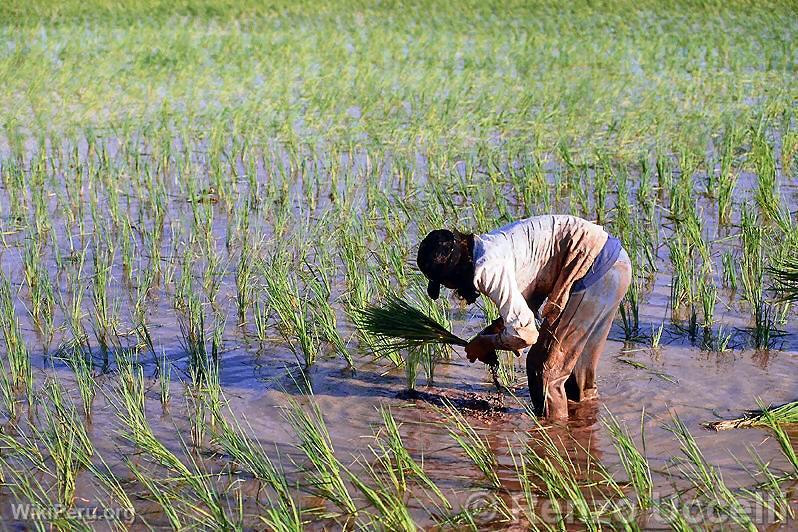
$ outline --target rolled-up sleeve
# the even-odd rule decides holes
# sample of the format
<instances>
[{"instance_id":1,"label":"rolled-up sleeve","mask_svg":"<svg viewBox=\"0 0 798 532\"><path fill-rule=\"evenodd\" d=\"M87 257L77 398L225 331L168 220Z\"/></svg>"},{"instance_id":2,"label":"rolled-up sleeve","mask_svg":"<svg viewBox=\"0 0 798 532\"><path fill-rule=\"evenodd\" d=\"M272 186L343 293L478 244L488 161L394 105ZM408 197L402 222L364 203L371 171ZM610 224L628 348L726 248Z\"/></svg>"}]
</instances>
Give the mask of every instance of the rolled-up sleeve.
<instances>
[{"instance_id":1,"label":"rolled-up sleeve","mask_svg":"<svg viewBox=\"0 0 798 532\"><path fill-rule=\"evenodd\" d=\"M505 322L505 328L500 334L490 335L493 339L495 348L507 350L519 350L527 347L535 343L538 337L538 332L533 311L529 307L516 282L514 267L507 261L495 260L478 266L475 272L475 285L478 290L487 296L496 304L501 315Z\"/></svg>"}]
</instances>

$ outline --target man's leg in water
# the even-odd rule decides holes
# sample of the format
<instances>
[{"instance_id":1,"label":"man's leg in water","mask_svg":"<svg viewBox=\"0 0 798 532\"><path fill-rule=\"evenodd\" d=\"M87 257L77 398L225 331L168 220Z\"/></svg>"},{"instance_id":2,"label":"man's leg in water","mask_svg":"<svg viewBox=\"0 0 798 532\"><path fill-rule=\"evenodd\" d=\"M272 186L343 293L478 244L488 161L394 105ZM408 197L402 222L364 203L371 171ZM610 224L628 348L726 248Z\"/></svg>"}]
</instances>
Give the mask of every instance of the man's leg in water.
<instances>
[{"instance_id":1,"label":"man's leg in water","mask_svg":"<svg viewBox=\"0 0 798 532\"><path fill-rule=\"evenodd\" d=\"M544 414L551 419L568 419L567 407L566 382L573 375L577 399L586 399L595 396L595 369L605 344L614 316L631 280L631 265L627 254L623 250L614 266L597 282L584 291L573 294L555 326L553 333L542 331L541 340L527 353L527 367L531 399L537 415Z\"/></svg>"}]
</instances>

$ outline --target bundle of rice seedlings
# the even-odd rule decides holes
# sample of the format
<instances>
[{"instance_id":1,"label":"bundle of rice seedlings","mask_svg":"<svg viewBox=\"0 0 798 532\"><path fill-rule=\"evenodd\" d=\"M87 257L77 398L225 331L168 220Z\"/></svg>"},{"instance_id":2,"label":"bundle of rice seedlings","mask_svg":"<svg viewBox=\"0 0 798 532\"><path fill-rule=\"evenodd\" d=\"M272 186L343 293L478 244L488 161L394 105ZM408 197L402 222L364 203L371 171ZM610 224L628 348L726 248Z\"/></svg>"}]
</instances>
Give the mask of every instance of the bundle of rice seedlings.
<instances>
[{"instance_id":1,"label":"bundle of rice seedlings","mask_svg":"<svg viewBox=\"0 0 798 532\"><path fill-rule=\"evenodd\" d=\"M736 419L705 423L704 427L714 430L725 430L748 427L764 426L768 426L773 422L780 424L793 424L798 423L798 401L793 401L779 406L762 408L746 412L742 417Z\"/></svg>"},{"instance_id":2,"label":"bundle of rice seedlings","mask_svg":"<svg viewBox=\"0 0 798 532\"><path fill-rule=\"evenodd\" d=\"M407 302L394 295L389 295L384 305L380 306L368 306L356 312L353 316L357 326L361 331L374 337L381 343L381 347L388 352L394 352L407 349L415 349L423 346L435 344L466 346L468 342L453 334L433 319Z\"/></svg>"}]
</instances>

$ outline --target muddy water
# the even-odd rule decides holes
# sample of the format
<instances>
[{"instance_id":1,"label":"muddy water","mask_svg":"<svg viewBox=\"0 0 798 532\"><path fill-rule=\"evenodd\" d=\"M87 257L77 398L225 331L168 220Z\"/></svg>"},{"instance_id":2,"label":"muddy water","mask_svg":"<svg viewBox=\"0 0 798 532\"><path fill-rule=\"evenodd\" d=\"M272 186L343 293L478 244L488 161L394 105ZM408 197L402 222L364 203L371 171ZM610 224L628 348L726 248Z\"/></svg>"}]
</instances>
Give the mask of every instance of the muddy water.
<instances>
[{"instance_id":1,"label":"muddy water","mask_svg":"<svg viewBox=\"0 0 798 532\"><path fill-rule=\"evenodd\" d=\"M695 437L707 460L720 468L725 482L732 488L752 486L750 451L758 453L774 472L791 470L768 432L754 428L713 433L700 427L702 422L738 416L742 410L756 406L755 397L767 403L780 403L796 399L794 378L798 363L795 351L705 353L678 340L655 350L623 345L619 327L612 332L599 367L599 400L570 407L571 420L567 424L549 427L576 462L586 464L585 449L621 479L625 476L604 424L607 409L627 425L638 443L642 411L648 459L654 473L655 495L670 497L676 488L686 488L674 458L680 455L678 442L665 428L677 414ZM418 386L423 399L407 399L403 371L391 370L382 364L363 363L354 375L342 369L340 361L322 361L308 373L315 397L322 410L335 447L342 456L368 454L370 436L380 423L378 408L387 404L400 423L406 447L417 457L455 506L479 504L486 491L481 475L449 435L433 400L440 395L467 405L474 398L498 402L498 395L482 365L469 363L459 351L436 369L435 387ZM288 396L303 398L294 384L293 355L276 347L257 352L250 346L230 344L222 362L221 382L232 411L273 456L278 456L292 476L298 473L292 459L303 462L291 445L296 441L281 414ZM504 497L511 510L523 501L507 445L518 451L521 441L534 446L538 429L523 409L527 391L519 369L518 401L505 395L502 411L488 414L464 409L467 419L485 435L499 458L499 473L505 487ZM180 455L180 438L188 440L188 412L177 381L173 385L172 406L164 413L159 404L155 380L148 396L148 416L158 437ZM119 449L125 449L112 409L99 397L88 429L96 446L122 478L131 477L120 458ZM255 482L250 482L246 511L256 514L263 501ZM225 460L205 450L199 452L209 470L224 471ZM157 509L147 503L136 509L151 524L162 523ZM429 510L410 502L419 523L430 525ZM67 384L72 379L67 371L56 369L57 376ZM482 525L502 530L508 523L490 523L490 515ZM91 502L93 489L88 484L82 496ZM788 486L795 503L798 486ZM177 367L184 363L176 353L173 361ZM310 506L319 503L305 496L304 503ZM633 360L646 368L632 366L623 360ZM658 523L643 521L653 528ZM662 309L646 309L658 314Z\"/></svg>"}]
</instances>

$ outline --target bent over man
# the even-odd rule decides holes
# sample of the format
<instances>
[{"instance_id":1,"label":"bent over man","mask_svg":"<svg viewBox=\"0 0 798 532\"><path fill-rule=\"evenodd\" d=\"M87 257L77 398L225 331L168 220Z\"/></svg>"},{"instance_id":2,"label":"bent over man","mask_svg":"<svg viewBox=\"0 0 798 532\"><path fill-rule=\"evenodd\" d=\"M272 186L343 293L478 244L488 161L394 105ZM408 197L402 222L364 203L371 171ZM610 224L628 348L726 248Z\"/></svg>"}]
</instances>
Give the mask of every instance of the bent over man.
<instances>
[{"instance_id":1,"label":"bent over man","mask_svg":"<svg viewBox=\"0 0 798 532\"><path fill-rule=\"evenodd\" d=\"M595 371L618 307L631 281L631 263L619 240L611 236L600 226L576 217L563 215L546 215L520 220L483 235L466 234L443 229L430 232L420 244L417 259L418 267L429 280L428 293L434 300L439 297L440 285L457 291L458 295L471 305L482 292L496 304L501 316L465 347L469 361L479 360L488 363L494 349L518 351L529 347L526 364L531 399L536 413L554 419L567 419L567 399L580 400L596 398ZM542 321L539 329L535 318Z\"/></svg>"}]
</instances>

